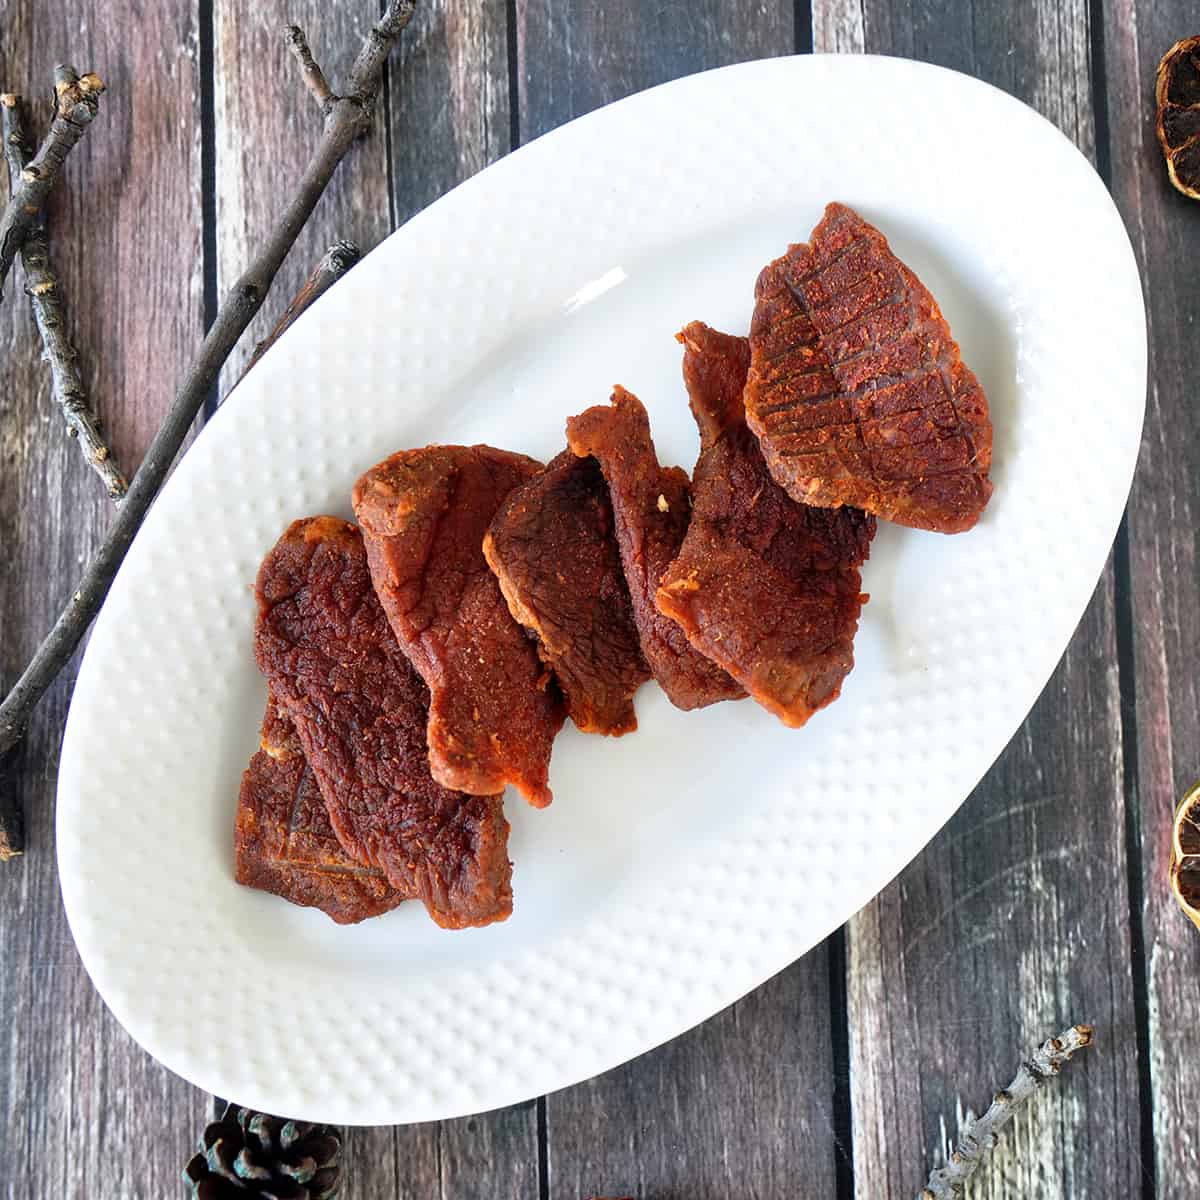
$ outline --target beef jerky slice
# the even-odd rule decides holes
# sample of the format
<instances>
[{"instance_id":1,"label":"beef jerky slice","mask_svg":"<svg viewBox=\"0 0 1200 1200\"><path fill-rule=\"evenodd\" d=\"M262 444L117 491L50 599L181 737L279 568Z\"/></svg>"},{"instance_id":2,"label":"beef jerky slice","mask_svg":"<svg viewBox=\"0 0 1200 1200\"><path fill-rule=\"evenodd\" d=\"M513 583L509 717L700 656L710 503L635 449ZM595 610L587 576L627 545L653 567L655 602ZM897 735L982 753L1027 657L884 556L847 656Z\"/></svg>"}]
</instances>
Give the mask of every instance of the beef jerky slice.
<instances>
[{"instance_id":1,"label":"beef jerky slice","mask_svg":"<svg viewBox=\"0 0 1200 1200\"><path fill-rule=\"evenodd\" d=\"M513 618L535 635L540 659L553 670L566 699L568 713L581 731L620 735L637 728L632 696L650 676L641 649L614 533L612 509L603 475L595 458L578 458L567 449L530 481L513 491L498 509L483 543L484 554L498 581Z\"/></svg>"},{"instance_id":2,"label":"beef jerky slice","mask_svg":"<svg viewBox=\"0 0 1200 1200\"><path fill-rule=\"evenodd\" d=\"M673 704L684 710L744 696L742 688L724 671L693 648L680 626L657 610L654 599L662 574L680 550L690 518L689 478L680 468L661 468L655 452L646 411L638 398L618 385L608 406L596 406L567 421L569 448L580 457L591 455L599 462L607 482L613 509L616 535L642 649L651 672Z\"/></svg>"},{"instance_id":3,"label":"beef jerky slice","mask_svg":"<svg viewBox=\"0 0 1200 1200\"><path fill-rule=\"evenodd\" d=\"M860 566L867 557L876 519L848 506L830 510L797 504L772 480L757 441L745 422L741 399L750 357L748 340L723 334L695 321L678 336L685 346L683 371L692 409L701 433L701 451L692 480L693 515L679 555L667 570L655 597L660 610L680 624L696 648L728 671L760 704L791 726L802 726L815 711L834 700L853 665L853 641L862 604Z\"/></svg>"},{"instance_id":4,"label":"beef jerky slice","mask_svg":"<svg viewBox=\"0 0 1200 1200\"><path fill-rule=\"evenodd\" d=\"M434 920L448 929L487 924L511 914L511 865L506 854L508 829L499 795L471 796L442 787L431 777L425 741L428 693L398 645L372 587L363 541L355 526L328 516L294 522L261 565L257 586L259 613L255 647L258 664L294 725L303 753L312 769L339 842L354 860L381 869L396 890L421 897Z\"/></svg>"},{"instance_id":5,"label":"beef jerky slice","mask_svg":"<svg viewBox=\"0 0 1200 1200\"><path fill-rule=\"evenodd\" d=\"M303 754L292 721L274 695L269 695L261 736L261 748L254 754L242 779L235 836L235 869L238 882L279 896L295 904L319 908L339 924L351 924L386 912L413 895L391 887L381 870L362 865L348 855L336 837L315 778Z\"/></svg>"},{"instance_id":6,"label":"beef jerky slice","mask_svg":"<svg viewBox=\"0 0 1200 1200\"><path fill-rule=\"evenodd\" d=\"M428 734L432 774L445 785L481 795L501 790L511 782L538 808L552 800L547 781L552 744L565 716L557 686L540 661L535 646L511 616L481 547L494 513L508 494L543 469L534 459L485 446L436 446L397 453L367 472L354 487L353 504L362 527L376 590L400 644L432 692Z\"/></svg>"},{"instance_id":7,"label":"beef jerky slice","mask_svg":"<svg viewBox=\"0 0 1200 1200\"><path fill-rule=\"evenodd\" d=\"M884 236L845 205L830 204L807 245L797 245L762 271L756 287L756 304L750 338L751 364L745 399L749 424L758 436L773 477L799 502L823 506L853 505L901 524L948 533L966 530L976 523L989 497L992 431L986 398L975 376L964 365L948 326L931 294L892 252Z\"/></svg>"}]
</instances>

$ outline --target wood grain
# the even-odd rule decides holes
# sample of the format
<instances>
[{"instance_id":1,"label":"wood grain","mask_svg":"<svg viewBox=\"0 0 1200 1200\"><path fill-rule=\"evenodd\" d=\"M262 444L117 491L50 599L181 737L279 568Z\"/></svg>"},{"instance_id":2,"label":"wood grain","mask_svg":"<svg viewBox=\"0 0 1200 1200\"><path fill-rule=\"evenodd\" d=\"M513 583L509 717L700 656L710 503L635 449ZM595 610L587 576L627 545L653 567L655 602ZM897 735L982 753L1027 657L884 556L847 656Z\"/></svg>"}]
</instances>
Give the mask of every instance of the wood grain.
<instances>
[{"instance_id":1,"label":"wood grain","mask_svg":"<svg viewBox=\"0 0 1200 1200\"><path fill-rule=\"evenodd\" d=\"M1185 0L952 5L943 0L813 0L814 48L907 54L976 73L1031 102L1110 168L1148 287L1152 379L1142 457L1123 541L1059 670L1014 742L955 819L899 880L852 922L847 939L856 1195L911 1196L968 1105L980 1107L1030 1044L1069 1019L1096 1021L1098 1044L1036 1102L971 1192L972 1197L1192 1197L1200 1193L1198 978L1200 941L1169 900L1164 875L1172 803L1200 768L1200 690L1193 661L1200 638L1200 429L1195 407L1200 210L1168 187L1149 124L1153 66L1170 41L1198 30ZM349 1131L347 1200L637 1194L641 1200L836 1195L829 957L825 946L704 1026L612 1073L534 1104L441 1125ZM97 70L110 85L99 121L71 158L50 229L87 381L124 465L134 466L202 329L200 6L190 0L138 6L126 0L0 0L0 87L42 97L55 60ZM576 0L424 0L390 72L375 131L342 170L225 378L228 383L330 241L345 235L368 249L394 225L511 147L597 105L685 72L793 50L794 6L781 0L605 5ZM6 1197L170 1197L211 1101L158 1066L115 1025L83 973L64 921L55 873L52 816L55 768L73 668L44 701L15 769L30 810L30 853L0 875L0 1193ZM378 4L213 0L217 264L222 287L235 276L315 141L320 121L281 45L282 25L299 21L336 87ZM0 629L0 683L12 682L109 519L108 502L58 428L27 307L13 287L0 308ZM1153 1128L1139 1119L1138 1038L1149 1046L1140 1090L1152 1104ZM1130 965L1149 996L1140 1027ZM1095 84L1107 99L1098 137L1092 113ZM1102 38L1088 25L1091 8L1105 11ZM1126 827L1140 857L1126 858Z\"/></svg>"},{"instance_id":2,"label":"wood grain","mask_svg":"<svg viewBox=\"0 0 1200 1200\"><path fill-rule=\"evenodd\" d=\"M1178 38L1200 32L1195 5L1178 0L1148 5L1119 0L1106 8L1107 107L1114 192L1141 266L1147 304L1150 351L1148 398L1140 461L1128 509L1128 577L1132 597L1131 665L1136 682L1126 716L1138 736L1130 777L1141 858L1140 889L1144 960L1136 964L1148 982L1148 1079L1151 1094L1157 1194L1167 1200L1200 1196L1200 1130L1196 1118L1200 1084L1200 1028L1196 1019L1200 937L1175 906L1166 883L1173 809L1182 792L1200 776L1200 683L1195 660L1200 642L1200 421L1194 399L1200 367L1196 322L1200 296L1195 264L1200 258L1200 206L1171 189L1152 127L1154 72L1160 56Z\"/></svg>"},{"instance_id":3,"label":"wood grain","mask_svg":"<svg viewBox=\"0 0 1200 1200\"><path fill-rule=\"evenodd\" d=\"M567 1200L596 1195L637 1197L641 1200L731 1200L834 1196L836 1147L832 1119L832 1059L826 953L823 945L744 999L692 1031L614 1071L546 1098L550 1196Z\"/></svg>"},{"instance_id":4,"label":"wood grain","mask_svg":"<svg viewBox=\"0 0 1200 1200\"><path fill-rule=\"evenodd\" d=\"M339 1196L347 1200L447 1200L538 1200L539 1190L536 1104L532 1103L464 1119L410 1127L349 1129L346 1147L346 1183Z\"/></svg>"},{"instance_id":5,"label":"wood grain","mask_svg":"<svg viewBox=\"0 0 1200 1200\"><path fill-rule=\"evenodd\" d=\"M391 136L395 224L400 223L511 149L511 118L509 98L508 18L506 0L422 0L393 60L390 81Z\"/></svg>"},{"instance_id":6,"label":"wood grain","mask_svg":"<svg viewBox=\"0 0 1200 1200\"><path fill-rule=\"evenodd\" d=\"M679 76L739 61L793 53L795 39L793 3L776 0L698 0L668 0L630 4L596 4L588 0L515 0L520 139L523 143L577 116L634 92Z\"/></svg>"},{"instance_id":7,"label":"wood grain","mask_svg":"<svg viewBox=\"0 0 1200 1200\"><path fill-rule=\"evenodd\" d=\"M822 946L756 993L689 1034L613 1072L545 1099L549 1196L634 1195L646 1200L662 1197L795 1197L799 1180L804 1195L832 1196L836 1179L832 1114L833 1070L826 950ZM791 52L795 35L790 4L591 5L580 0L564 4L517 0L519 131L525 141L593 108L669 78L743 59Z\"/></svg>"},{"instance_id":8,"label":"wood grain","mask_svg":"<svg viewBox=\"0 0 1200 1200\"><path fill-rule=\"evenodd\" d=\"M174 375L202 333L197 18L192 4L157 5L117 18L106 0L80 0L69 7L5 0L0 3L0 86L37 98L36 120L44 125L53 64L64 59L97 71L109 85L99 118L70 160L51 207L50 237L86 382L123 465L132 467L144 449L174 386ZM40 705L15 771L29 814L28 853L0 870L0 1011L6 1016L0 1044L0 1189L6 1197L160 1197L174 1193L181 1165L208 1110L204 1097L151 1060L111 1019L80 965L63 915L55 866L53 806L59 740L75 671L72 664ZM26 302L15 279L0 309L0 506L0 629L4 630L0 684L10 684L56 613L111 516L111 504L62 431Z\"/></svg>"},{"instance_id":9,"label":"wood grain","mask_svg":"<svg viewBox=\"0 0 1200 1200\"><path fill-rule=\"evenodd\" d=\"M277 0L248 5L237 0L214 0L214 96L216 139L216 194L218 291L222 294L243 268L281 207L291 184L299 176L321 132L321 113L304 89L298 67L285 48L282 31L290 23L304 28L315 57L336 92L379 10L373 0L331 5L312 0L293 3ZM239 378L255 344L265 336L326 249L339 238L349 238L366 252L391 229L385 104L378 105L373 133L349 153L281 270L271 295L222 373L222 394Z\"/></svg>"},{"instance_id":10,"label":"wood grain","mask_svg":"<svg viewBox=\"0 0 1200 1200\"><path fill-rule=\"evenodd\" d=\"M1126 880L1120 703L1117 675L1113 569L1110 563L1062 663L1014 741L952 821L911 866L850 924L848 962L855 1195L865 1198L912 1195L954 1141L965 1110L981 1110L1027 1050L1064 1024L1085 1020L1098 1026L1097 1051L1041 1096L971 1187L972 1198L1139 1195L1142 1183L1135 1018ZM911 5L869 0L861 4L814 4L815 49L842 48L861 23L864 50L928 59L991 81L1031 103L1062 128L1088 156L1095 156L1088 7L1080 0L1067 4Z\"/></svg>"}]
</instances>

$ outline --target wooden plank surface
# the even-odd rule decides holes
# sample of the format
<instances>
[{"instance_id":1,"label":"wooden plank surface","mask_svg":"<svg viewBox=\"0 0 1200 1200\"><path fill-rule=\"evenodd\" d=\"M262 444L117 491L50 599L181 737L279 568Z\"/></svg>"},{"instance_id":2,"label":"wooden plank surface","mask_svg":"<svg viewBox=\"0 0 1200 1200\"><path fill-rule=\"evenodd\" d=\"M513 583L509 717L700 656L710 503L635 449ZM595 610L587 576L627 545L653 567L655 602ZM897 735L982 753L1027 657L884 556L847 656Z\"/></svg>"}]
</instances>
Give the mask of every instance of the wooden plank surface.
<instances>
[{"instance_id":1,"label":"wooden plank surface","mask_svg":"<svg viewBox=\"0 0 1200 1200\"><path fill-rule=\"evenodd\" d=\"M393 60L389 88L393 205L397 225L512 149L507 5L504 0L426 0L420 6Z\"/></svg>"},{"instance_id":2,"label":"wooden plank surface","mask_svg":"<svg viewBox=\"0 0 1200 1200\"><path fill-rule=\"evenodd\" d=\"M1128 656L1136 681L1126 723L1136 734L1136 756L1130 763L1136 827L1142 855L1137 879L1144 957L1138 964L1148 983L1148 1056L1145 1079L1152 1103L1157 1194L1167 1200L1200 1196L1200 1130L1196 1118L1200 1081L1200 1027L1196 1021L1200 952L1200 937L1175 906L1166 884L1172 814L1177 799L1200 775L1200 680L1196 662L1200 638L1200 425L1195 400L1200 361L1197 315L1200 310L1200 204L1175 193L1168 182L1151 121L1155 71L1160 56L1179 38L1200 33L1200 17L1194 4L1178 0L1147 5L1115 0L1106 7L1107 108L1115 196L1125 218L1143 272L1150 343L1149 390L1141 457L1129 505L1127 554L1133 618Z\"/></svg>"},{"instance_id":3,"label":"wooden plank surface","mask_svg":"<svg viewBox=\"0 0 1200 1200\"><path fill-rule=\"evenodd\" d=\"M833 1063L826 949L822 946L762 989L685 1036L606 1075L545 1099L546 1195L563 1199L597 1194L651 1197L795 1197L799 1180L807 1196L834 1194ZM679 75L739 60L792 52L795 41L794 11L789 3L596 6L582 1L566 4L517 1L518 132L524 141L607 102Z\"/></svg>"},{"instance_id":4,"label":"wooden plank surface","mask_svg":"<svg viewBox=\"0 0 1200 1200\"><path fill-rule=\"evenodd\" d=\"M901 877L849 924L848 976L855 1195L864 1199L915 1194L932 1163L942 1161L966 1109L980 1111L1029 1048L1073 1020L1097 1025L1099 1045L1056 1089L1043 1093L972 1187L972 1198L1008 1196L1070 1198L1140 1195L1138 1082L1125 854L1125 828L1113 573L1110 563L1061 666L1012 743L957 815ZM861 36L858 48L931 60L995 83L1037 107L1092 157L1096 155L1087 3L919 5L866 0L860 5L816 0L813 24L816 50L838 48Z\"/></svg>"},{"instance_id":5,"label":"wooden plank surface","mask_svg":"<svg viewBox=\"0 0 1200 1200\"><path fill-rule=\"evenodd\" d=\"M834 1197L836 1173L827 957L823 945L738 1003L692 1031L618 1069L546 1098L546 1123L549 1196L569 1200L596 1195L703 1200Z\"/></svg>"},{"instance_id":6,"label":"wooden plank surface","mask_svg":"<svg viewBox=\"0 0 1200 1200\"><path fill-rule=\"evenodd\" d=\"M45 128L53 65L63 59L96 71L110 84L98 120L70 160L51 207L51 241L86 379L123 465L130 470L147 443L187 355L202 331L197 17L191 4L148 6L135 21L114 23L106 0L82 0L69 6L0 0L0 86L38 97L38 129ZM175 1194L180 1166L207 1111L206 1098L153 1061L119 1028L94 991L78 959L62 911L55 864L53 806L59 741L75 668L71 665L37 711L15 775L29 813L28 853L0 869L0 1189L5 1197L160 1197ZM111 517L111 505L61 428L20 281L13 278L0 309L0 628L4 632L0 683L10 684L50 624Z\"/></svg>"},{"instance_id":7,"label":"wooden plank surface","mask_svg":"<svg viewBox=\"0 0 1200 1200\"><path fill-rule=\"evenodd\" d=\"M625 4L597 4L588 0L515 0L520 140L527 141L575 117L631 93L685 74L741 61L792 53L796 48L795 6L783 0L671 0Z\"/></svg>"},{"instance_id":8,"label":"wooden plank surface","mask_svg":"<svg viewBox=\"0 0 1200 1200\"><path fill-rule=\"evenodd\" d=\"M283 31L288 24L300 25L335 91L343 81L365 34L378 15L375 0L330 5L316 0L268 0L250 5L238 0L213 0L216 188L216 252L219 295L236 279L287 199L321 133L321 112L303 89L298 67L285 48ZM280 272L273 291L222 374L222 393L239 377L255 343L270 331L281 312L329 245L342 237L356 242L365 253L391 229L387 141L386 106L380 105L372 135L358 144L346 158Z\"/></svg>"},{"instance_id":9,"label":"wooden plank surface","mask_svg":"<svg viewBox=\"0 0 1200 1200\"><path fill-rule=\"evenodd\" d=\"M911 1196L967 1106L980 1106L1030 1043L1071 1018L1097 1022L1099 1045L1035 1105L971 1193L972 1197L1191 1197L1200 1193L1196 1011L1200 940L1172 906L1163 881L1172 801L1200 768L1200 699L1193 660L1200 637L1200 448L1192 394L1200 363L1195 326L1200 209L1167 189L1149 128L1149 95L1157 56L1196 16L1183 0L951 5L935 0L777 0L592 6L582 0L425 0L390 70L374 136L352 152L225 379L227 383L329 242L348 235L368 250L393 226L519 142L633 90L707 66L790 51L811 32L815 48L907 54L977 73L1036 105L1110 171L1148 279L1153 382L1128 531L1060 668L1017 738L961 812L900 879L849 926L847 976L825 946L704 1026L610 1074L534 1103L458 1122L348 1132L346 1198L638 1196L642 1199L851 1195L834 1140L841 989L848 988L855 1196ZM0 0L0 86L44 95L51 65L64 56L99 71L113 88L54 202L52 235L89 381L124 462L132 468L203 325L201 94L206 81L214 100L210 284L233 279L302 166L321 122L281 46L282 25L300 22L336 86L378 5L172 0L151 7L97 0ZM156 1066L113 1022L82 971L62 914L53 859L52 798L72 669L44 702L16 768L31 811L30 855L0 871L0 1011L9 1017L0 1045L0 1194L8 1197L167 1196L213 1101ZM0 503L2 682L12 682L109 519L107 501L57 427L25 302L9 295L0 307ZM212 15L212 77L201 80L202 23Z\"/></svg>"}]
</instances>

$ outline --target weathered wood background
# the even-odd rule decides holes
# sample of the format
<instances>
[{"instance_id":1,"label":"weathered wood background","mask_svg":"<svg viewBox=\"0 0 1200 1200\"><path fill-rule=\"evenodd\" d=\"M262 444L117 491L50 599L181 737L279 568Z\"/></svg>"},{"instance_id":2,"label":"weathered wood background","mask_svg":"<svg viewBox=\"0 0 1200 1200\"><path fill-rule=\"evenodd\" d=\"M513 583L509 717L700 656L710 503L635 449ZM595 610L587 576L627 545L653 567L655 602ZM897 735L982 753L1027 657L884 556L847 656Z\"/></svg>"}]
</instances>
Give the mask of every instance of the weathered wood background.
<instances>
[{"instance_id":1,"label":"weathered wood background","mask_svg":"<svg viewBox=\"0 0 1200 1200\"><path fill-rule=\"evenodd\" d=\"M1200 210L1168 189L1149 121L1155 63L1170 42L1200 31L1200 12L1184 0L754 0L631 0L425 0L391 68L375 135L334 182L230 376L329 241L347 235L367 248L442 192L519 144L599 105L678 75L738 60L813 50L905 55L962 69L1016 94L1050 118L1096 163L1124 214L1146 282L1151 344L1149 399L1140 467L1113 557L1060 667L1014 741L959 813L897 881L826 944L704 1026L610 1074L522 1107L436 1126L351 1131L346 1200L439 1196L570 1200L597 1192L653 1199L911 1197L967 1107L981 1105L1024 1047L1073 1018L1096 1022L1100 1042L1058 1086L1037 1098L970 1195L1071 1200L1200 1196L1200 938L1171 905L1164 881L1172 803L1200 767L1200 565L1200 424L1193 401L1200 372ZM155 427L184 360L315 139L314 114L297 90L278 35L282 23L299 21L335 77L378 7L373 1L242 0L0 0L0 88L44 97L56 60L97 70L112 86L100 121L71 162L52 209L53 240L89 380L123 463L132 467ZM11 1197L165 1197L182 1193L177 1174L214 1102L156 1065L114 1024L76 957L58 896L52 816L58 744L73 676L67 672L43 704L15 768L28 803L31 852L0 874L0 1192ZM108 504L57 426L27 307L16 295L0 306L0 682L12 682L106 527Z\"/></svg>"}]
</instances>

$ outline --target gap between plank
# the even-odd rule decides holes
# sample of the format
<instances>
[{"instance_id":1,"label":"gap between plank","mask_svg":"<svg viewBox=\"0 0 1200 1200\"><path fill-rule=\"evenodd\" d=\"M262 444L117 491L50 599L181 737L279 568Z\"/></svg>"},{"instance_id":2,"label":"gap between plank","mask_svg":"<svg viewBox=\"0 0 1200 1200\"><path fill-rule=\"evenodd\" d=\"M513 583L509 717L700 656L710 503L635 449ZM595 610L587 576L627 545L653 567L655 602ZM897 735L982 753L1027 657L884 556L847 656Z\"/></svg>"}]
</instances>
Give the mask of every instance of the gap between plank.
<instances>
[{"instance_id":1,"label":"gap between plank","mask_svg":"<svg viewBox=\"0 0 1200 1200\"><path fill-rule=\"evenodd\" d=\"M540 1096L536 1102L536 1129L538 1164L538 1188L539 1200L549 1200L550 1190L546 1096Z\"/></svg>"},{"instance_id":2,"label":"gap between plank","mask_svg":"<svg viewBox=\"0 0 1200 1200\"><path fill-rule=\"evenodd\" d=\"M203 323L206 334L217 317L218 300L215 93L215 35L213 0L198 0L198 17L200 92L200 153L202 240ZM203 406L203 419L205 423L215 412L219 402L219 385L215 382Z\"/></svg>"},{"instance_id":3,"label":"gap between plank","mask_svg":"<svg viewBox=\"0 0 1200 1200\"><path fill-rule=\"evenodd\" d=\"M814 48L812 0L795 0L794 7L794 52L798 54L813 53Z\"/></svg>"},{"instance_id":4,"label":"gap between plank","mask_svg":"<svg viewBox=\"0 0 1200 1200\"><path fill-rule=\"evenodd\" d=\"M1139 1153L1143 1184L1142 1200L1156 1200L1157 1179L1153 1113L1153 1084L1150 1061L1147 962L1143 918L1144 908L1143 847L1140 832L1140 796L1138 788L1138 755L1132 603L1131 565L1127 516L1123 516L1114 546L1114 610L1120 708L1122 755L1122 784L1125 812L1125 840L1130 921L1130 943L1140 1124Z\"/></svg>"},{"instance_id":5,"label":"gap between plank","mask_svg":"<svg viewBox=\"0 0 1200 1200\"><path fill-rule=\"evenodd\" d=\"M202 231L202 319L206 334L216 317L218 306L216 186L215 79L215 42L213 0L199 0L197 13L200 86L200 175ZM218 385L215 381L202 409L202 421L206 422L215 412L218 405ZM211 1118L216 1122L223 1114L226 1101L214 1094L211 1098Z\"/></svg>"},{"instance_id":6,"label":"gap between plank","mask_svg":"<svg viewBox=\"0 0 1200 1200\"><path fill-rule=\"evenodd\" d=\"M1089 42L1096 160L1096 169L1106 184L1111 188L1111 138L1108 111L1108 95L1104 30L1104 0L1089 0L1088 14L1089 24Z\"/></svg>"},{"instance_id":7,"label":"gap between plank","mask_svg":"<svg viewBox=\"0 0 1200 1200\"><path fill-rule=\"evenodd\" d=\"M847 929L843 925L829 936L826 943L833 1085L832 1107L835 1171L835 1200L854 1200L853 1138L850 1075L849 1019L847 985Z\"/></svg>"},{"instance_id":8,"label":"gap between plank","mask_svg":"<svg viewBox=\"0 0 1200 1200\"><path fill-rule=\"evenodd\" d=\"M1117 657L1122 765L1122 789L1125 817L1124 833L1129 910L1130 950L1138 1085L1139 1131L1138 1149L1142 1178L1142 1200L1156 1200L1157 1180L1149 1035L1149 987L1144 924L1144 887L1138 781L1139 769L1131 557L1127 511L1122 517L1114 544L1114 626ZM1104 23L1104 0L1088 0L1090 62L1096 163L1097 172L1112 191L1112 155Z\"/></svg>"},{"instance_id":9,"label":"gap between plank","mask_svg":"<svg viewBox=\"0 0 1200 1200\"><path fill-rule=\"evenodd\" d=\"M397 228L396 178L394 161L393 130L398 122L399 114L393 111L393 70L397 68L399 56L389 55L384 64L382 79L383 104L382 109L382 136L384 141L388 212L388 228L390 233ZM386 12L387 0L378 0L377 13L381 18Z\"/></svg>"},{"instance_id":10,"label":"gap between plank","mask_svg":"<svg viewBox=\"0 0 1200 1200\"><path fill-rule=\"evenodd\" d=\"M508 67L508 88L510 135L510 152L520 147L520 101L518 35L517 31L518 19L517 4L516 0L506 0L506 40Z\"/></svg>"}]
</instances>

